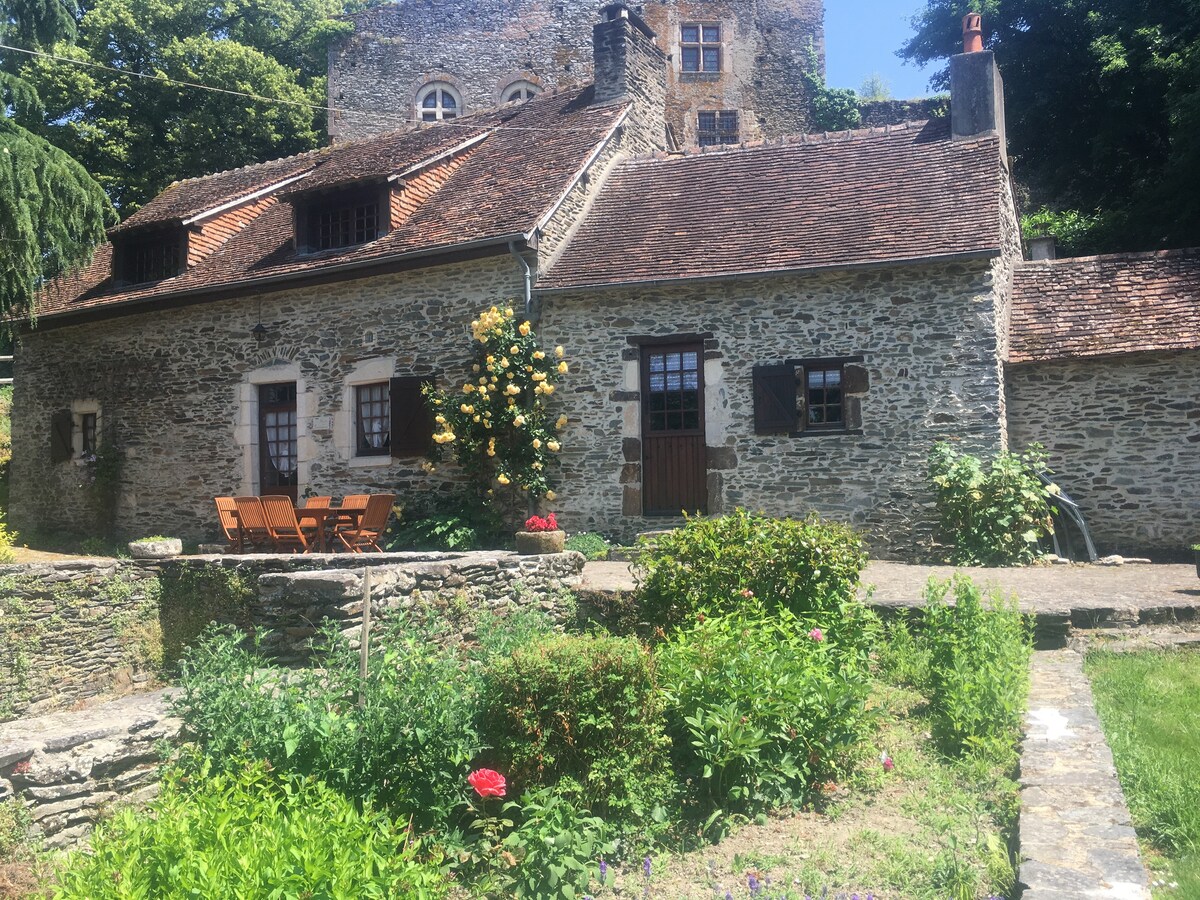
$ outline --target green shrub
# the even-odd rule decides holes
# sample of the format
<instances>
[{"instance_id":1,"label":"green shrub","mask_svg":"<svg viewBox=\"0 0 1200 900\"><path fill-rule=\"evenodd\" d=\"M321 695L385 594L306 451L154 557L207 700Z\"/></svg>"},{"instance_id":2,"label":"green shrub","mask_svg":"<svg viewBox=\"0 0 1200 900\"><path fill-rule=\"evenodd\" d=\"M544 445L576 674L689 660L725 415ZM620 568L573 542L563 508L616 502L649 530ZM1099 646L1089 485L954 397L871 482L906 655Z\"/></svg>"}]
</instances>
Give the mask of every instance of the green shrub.
<instances>
[{"instance_id":1,"label":"green shrub","mask_svg":"<svg viewBox=\"0 0 1200 900\"><path fill-rule=\"evenodd\" d=\"M14 544L17 537L17 533L7 528L5 524L3 512L0 510L0 564L5 564L15 562Z\"/></svg>"},{"instance_id":2,"label":"green shrub","mask_svg":"<svg viewBox=\"0 0 1200 900\"><path fill-rule=\"evenodd\" d=\"M30 813L20 801L11 798L0 802L0 860L22 861L31 858L34 844L31 832L32 818Z\"/></svg>"},{"instance_id":3,"label":"green shrub","mask_svg":"<svg viewBox=\"0 0 1200 900\"><path fill-rule=\"evenodd\" d=\"M740 509L728 516L709 518L690 518L684 528L645 542L640 564L644 567L640 596L644 616L654 624L673 627L694 621L698 612L717 614L737 609L752 595L769 608L787 608L804 621L820 622L855 596L859 575L867 560L860 535L845 525L818 520L815 516L805 520L769 518L752 515Z\"/></svg>"},{"instance_id":4,"label":"green shrub","mask_svg":"<svg viewBox=\"0 0 1200 900\"><path fill-rule=\"evenodd\" d=\"M967 577L959 575L948 581L930 580L925 592L922 637L929 649L929 695L933 739L947 755L975 754L985 758L1008 761L1014 757L1028 690L1028 666L1032 649L1032 629L1013 601L993 596L986 606L979 588ZM953 591L954 605L946 598Z\"/></svg>"},{"instance_id":5,"label":"green shrub","mask_svg":"<svg viewBox=\"0 0 1200 900\"><path fill-rule=\"evenodd\" d=\"M603 820L549 789L525 793L520 802L508 803L504 809L518 824L500 844L500 848L513 854L518 862L505 895L536 900L559 898L571 900L584 893L593 877L598 876L598 859L607 856L611 858L616 848L610 830Z\"/></svg>"},{"instance_id":6,"label":"green shrub","mask_svg":"<svg viewBox=\"0 0 1200 900\"><path fill-rule=\"evenodd\" d=\"M428 828L448 821L463 801L468 764L481 748L475 729L477 693L474 681L457 656L401 624L380 628L373 641L366 682L359 682L358 655L341 636L329 635L321 669L290 670L269 664L257 651L241 646L238 638L212 633L185 657L176 710L205 751L222 765L247 757L268 760L278 769L319 778L351 798L369 800Z\"/></svg>"},{"instance_id":7,"label":"green shrub","mask_svg":"<svg viewBox=\"0 0 1200 900\"><path fill-rule=\"evenodd\" d=\"M385 537L385 549L392 552L411 550L468 551L503 546L503 521L493 507L474 498L461 495L437 495L430 499L410 502L401 513L395 515Z\"/></svg>"},{"instance_id":8,"label":"green shrub","mask_svg":"<svg viewBox=\"0 0 1200 900\"><path fill-rule=\"evenodd\" d=\"M61 900L117 900L138 897L172 900L197 897L290 898L432 898L446 895L446 883L434 860L423 860L420 844L409 839L405 826L368 809L360 813L351 802L318 781L294 777L278 778L262 763L209 777L167 776L162 794L146 814L125 809L97 827L89 850L72 853L58 873L54 895Z\"/></svg>"},{"instance_id":9,"label":"green shrub","mask_svg":"<svg viewBox=\"0 0 1200 900\"><path fill-rule=\"evenodd\" d=\"M1040 555L1039 541L1053 531L1051 498L1059 492L1057 486L1044 484L1038 476L1046 471L1045 454L1038 444L1019 454L1000 452L986 465L979 457L960 453L945 442L938 442L931 451L928 472L935 494L942 538L954 545L950 561L957 565L1007 566L1029 563Z\"/></svg>"},{"instance_id":10,"label":"green shrub","mask_svg":"<svg viewBox=\"0 0 1200 900\"><path fill-rule=\"evenodd\" d=\"M845 753L863 737L866 720L865 701L868 688L867 655L856 641L842 647L823 630L812 630L790 611L752 603L746 610L715 617L702 617L690 627L677 632L656 651L657 671L667 703L668 728L678 766L700 789L705 807L752 811L799 801L815 779L840 774ZM855 602L845 606L842 633L864 629L867 613Z\"/></svg>"},{"instance_id":11,"label":"green shrub","mask_svg":"<svg viewBox=\"0 0 1200 900\"><path fill-rule=\"evenodd\" d=\"M256 585L253 577L219 565L195 566L191 564L166 567L160 575L160 618L162 627L164 664L171 668L177 664L185 652L213 622L249 627L250 622L249 605L256 595Z\"/></svg>"},{"instance_id":12,"label":"green shrub","mask_svg":"<svg viewBox=\"0 0 1200 900\"><path fill-rule=\"evenodd\" d=\"M523 607L502 613L488 609L481 610L475 617L474 626L476 645L473 655L476 660L487 663L494 659L509 656L516 650L535 642L554 632L554 624L549 615L538 608L527 608Z\"/></svg>"},{"instance_id":13,"label":"green shrub","mask_svg":"<svg viewBox=\"0 0 1200 900\"><path fill-rule=\"evenodd\" d=\"M589 532L572 535L565 543L565 549L582 553L590 561L600 561L608 559L610 546L607 540L601 535Z\"/></svg>"},{"instance_id":14,"label":"green shrub","mask_svg":"<svg viewBox=\"0 0 1200 900\"><path fill-rule=\"evenodd\" d=\"M485 756L496 770L506 773L518 791L554 785L561 794L613 822L644 823L669 791L668 741L664 735L661 700L654 682L651 655L634 639L603 636L550 635L516 650L510 657L496 660L484 675L481 729L485 743L493 749Z\"/></svg>"}]
</instances>

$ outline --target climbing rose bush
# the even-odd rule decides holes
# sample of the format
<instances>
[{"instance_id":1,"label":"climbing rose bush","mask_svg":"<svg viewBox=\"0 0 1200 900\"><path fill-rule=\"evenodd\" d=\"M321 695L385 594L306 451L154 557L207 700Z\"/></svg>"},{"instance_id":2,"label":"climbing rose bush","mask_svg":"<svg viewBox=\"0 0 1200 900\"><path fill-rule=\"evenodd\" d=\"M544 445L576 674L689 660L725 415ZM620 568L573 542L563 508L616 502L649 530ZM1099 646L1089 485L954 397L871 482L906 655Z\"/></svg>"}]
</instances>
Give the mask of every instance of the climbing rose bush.
<instances>
[{"instance_id":1,"label":"climbing rose bush","mask_svg":"<svg viewBox=\"0 0 1200 900\"><path fill-rule=\"evenodd\" d=\"M454 391L425 390L436 421L434 458L450 451L458 464L486 495L493 496L496 486L517 489L554 501L548 472L554 456L562 449L558 434L568 423L566 415L553 416L548 407L561 377L570 371L562 346L543 351L530 322L516 320L513 308L492 306L471 323L474 350L470 376Z\"/></svg>"}]
</instances>

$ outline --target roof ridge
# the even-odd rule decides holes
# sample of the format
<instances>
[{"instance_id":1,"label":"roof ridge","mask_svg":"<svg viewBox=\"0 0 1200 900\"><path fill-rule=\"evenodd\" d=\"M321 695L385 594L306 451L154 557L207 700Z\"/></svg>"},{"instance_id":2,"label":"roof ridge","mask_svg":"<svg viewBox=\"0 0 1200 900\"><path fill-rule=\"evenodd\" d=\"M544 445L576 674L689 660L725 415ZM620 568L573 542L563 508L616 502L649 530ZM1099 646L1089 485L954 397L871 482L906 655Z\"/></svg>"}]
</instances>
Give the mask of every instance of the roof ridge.
<instances>
[{"instance_id":1,"label":"roof ridge","mask_svg":"<svg viewBox=\"0 0 1200 900\"><path fill-rule=\"evenodd\" d=\"M284 157L280 157L255 163L249 163L242 166L177 180L169 184L158 196L178 186L199 182L218 177L247 171L252 169L299 159L324 152L332 148L326 146L304 151Z\"/></svg>"},{"instance_id":2,"label":"roof ridge","mask_svg":"<svg viewBox=\"0 0 1200 900\"><path fill-rule=\"evenodd\" d=\"M1063 264L1094 263L1179 258L1186 258L1200 255L1200 246L1149 251L1134 251L1074 257L1062 257L1044 260L1022 260L1018 268L1028 266L1049 267Z\"/></svg>"},{"instance_id":3,"label":"roof ridge","mask_svg":"<svg viewBox=\"0 0 1200 900\"><path fill-rule=\"evenodd\" d=\"M850 143L874 137L882 137L902 133L918 133L938 119L924 119L880 126L834 131L788 134L773 138L766 138L744 141L734 144L682 148L674 151L659 151L631 156L627 162L642 162L685 159L707 156L715 156L788 146L823 145ZM961 145L970 145L988 139L989 135L982 135L978 138L956 142Z\"/></svg>"}]
</instances>

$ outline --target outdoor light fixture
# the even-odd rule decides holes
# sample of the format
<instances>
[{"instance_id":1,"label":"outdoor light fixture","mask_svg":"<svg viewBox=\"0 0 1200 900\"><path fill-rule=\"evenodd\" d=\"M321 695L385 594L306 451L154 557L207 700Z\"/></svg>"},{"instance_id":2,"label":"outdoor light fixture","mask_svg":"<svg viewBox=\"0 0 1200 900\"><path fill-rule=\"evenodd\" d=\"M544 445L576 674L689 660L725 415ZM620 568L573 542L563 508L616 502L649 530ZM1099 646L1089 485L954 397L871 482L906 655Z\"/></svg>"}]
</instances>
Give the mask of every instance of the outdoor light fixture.
<instances>
[{"instance_id":1,"label":"outdoor light fixture","mask_svg":"<svg viewBox=\"0 0 1200 900\"><path fill-rule=\"evenodd\" d=\"M267 334L267 330L264 325L260 322L251 329L251 333L257 343L260 344L265 341Z\"/></svg>"}]
</instances>

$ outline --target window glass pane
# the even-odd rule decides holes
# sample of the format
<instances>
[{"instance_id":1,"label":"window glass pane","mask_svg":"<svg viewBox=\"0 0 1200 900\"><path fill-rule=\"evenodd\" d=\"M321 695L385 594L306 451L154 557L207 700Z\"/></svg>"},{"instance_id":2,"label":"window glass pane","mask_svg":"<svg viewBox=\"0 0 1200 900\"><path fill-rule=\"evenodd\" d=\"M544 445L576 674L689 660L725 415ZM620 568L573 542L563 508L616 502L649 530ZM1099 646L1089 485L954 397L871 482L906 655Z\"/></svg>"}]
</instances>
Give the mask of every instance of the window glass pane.
<instances>
[{"instance_id":1,"label":"window glass pane","mask_svg":"<svg viewBox=\"0 0 1200 900\"><path fill-rule=\"evenodd\" d=\"M437 91L432 91L426 95L422 102L422 106L427 109L435 109L437 105Z\"/></svg>"},{"instance_id":2,"label":"window glass pane","mask_svg":"<svg viewBox=\"0 0 1200 900\"><path fill-rule=\"evenodd\" d=\"M679 392L682 388L682 380L679 373L672 372L667 374L666 381L667 392Z\"/></svg>"},{"instance_id":3,"label":"window glass pane","mask_svg":"<svg viewBox=\"0 0 1200 900\"><path fill-rule=\"evenodd\" d=\"M700 51L698 46L686 46L681 49L682 70L686 72L695 72L700 71Z\"/></svg>"},{"instance_id":4,"label":"window glass pane","mask_svg":"<svg viewBox=\"0 0 1200 900\"><path fill-rule=\"evenodd\" d=\"M714 43L720 41L720 25L705 25L703 28L703 41L706 43Z\"/></svg>"},{"instance_id":5,"label":"window glass pane","mask_svg":"<svg viewBox=\"0 0 1200 900\"><path fill-rule=\"evenodd\" d=\"M441 98L443 107L450 110L456 109L456 100L449 92L441 91Z\"/></svg>"},{"instance_id":6,"label":"window glass pane","mask_svg":"<svg viewBox=\"0 0 1200 900\"><path fill-rule=\"evenodd\" d=\"M834 370L827 370L825 374L826 384L830 386L835 386L840 385L841 377L841 371L836 369Z\"/></svg>"},{"instance_id":7,"label":"window glass pane","mask_svg":"<svg viewBox=\"0 0 1200 900\"><path fill-rule=\"evenodd\" d=\"M689 371L684 373L683 384L684 389L691 390L697 390L699 386L699 380L698 373L694 371Z\"/></svg>"},{"instance_id":8,"label":"window glass pane","mask_svg":"<svg viewBox=\"0 0 1200 900\"><path fill-rule=\"evenodd\" d=\"M698 115L698 127L700 131L717 131L717 114L714 112L700 112Z\"/></svg>"},{"instance_id":9,"label":"window glass pane","mask_svg":"<svg viewBox=\"0 0 1200 900\"><path fill-rule=\"evenodd\" d=\"M677 353L667 354L665 358L667 371L672 372L676 372L680 371L681 365L681 356Z\"/></svg>"},{"instance_id":10,"label":"window glass pane","mask_svg":"<svg viewBox=\"0 0 1200 900\"><path fill-rule=\"evenodd\" d=\"M650 356L649 361L649 368L651 372L662 372L665 368L665 360L664 356L660 354Z\"/></svg>"},{"instance_id":11,"label":"window glass pane","mask_svg":"<svg viewBox=\"0 0 1200 900\"><path fill-rule=\"evenodd\" d=\"M700 39L700 26L694 25L685 25L681 26L681 40L685 43L697 43Z\"/></svg>"},{"instance_id":12,"label":"window glass pane","mask_svg":"<svg viewBox=\"0 0 1200 900\"><path fill-rule=\"evenodd\" d=\"M666 388L665 378L663 374L651 374L649 381L651 393L662 393Z\"/></svg>"},{"instance_id":13,"label":"window glass pane","mask_svg":"<svg viewBox=\"0 0 1200 900\"><path fill-rule=\"evenodd\" d=\"M720 49L705 47L703 51L703 70L707 72L719 72L721 68L720 61Z\"/></svg>"},{"instance_id":14,"label":"window glass pane","mask_svg":"<svg viewBox=\"0 0 1200 900\"><path fill-rule=\"evenodd\" d=\"M649 407L652 412L658 412L665 409L665 394L660 392L652 393L649 399Z\"/></svg>"},{"instance_id":15,"label":"window glass pane","mask_svg":"<svg viewBox=\"0 0 1200 900\"><path fill-rule=\"evenodd\" d=\"M808 372L808 384L810 389L817 388L823 388L824 384L824 372L819 370L812 370Z\"/></svg>"},{"instance_id":16,"label":"window glass pane","mask_svg":"<svg viewBox=\"0 0 1200 900\"><path fill-rule=\"evenodd\" d=\"M683 414L683 429L694 430L699 428L699 413L696 411L688 411Z\"/></svg>"}]
</instances>

